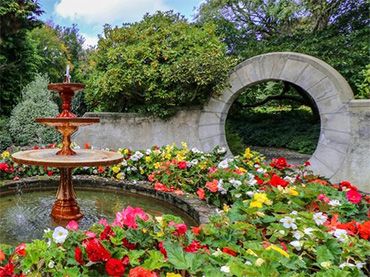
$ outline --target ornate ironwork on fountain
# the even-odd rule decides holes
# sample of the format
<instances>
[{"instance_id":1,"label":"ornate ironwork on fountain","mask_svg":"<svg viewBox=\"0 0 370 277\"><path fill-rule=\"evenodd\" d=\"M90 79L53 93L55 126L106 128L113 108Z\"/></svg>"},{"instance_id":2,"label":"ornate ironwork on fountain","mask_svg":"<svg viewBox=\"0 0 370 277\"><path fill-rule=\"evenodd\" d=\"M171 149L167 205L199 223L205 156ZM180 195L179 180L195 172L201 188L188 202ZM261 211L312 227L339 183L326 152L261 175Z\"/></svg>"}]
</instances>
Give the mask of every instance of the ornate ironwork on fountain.
<instances>
[{"instance_id":1,"label":"ornate ironwork on fountain","mask_svg":"<svg viewBox=\"0 0 370 277\"><path fill-rule=\"evenodd\" d=\"M60 168L60 182L55 202L52 209L51 216L58 221L73 220L79 219L83 216L76 200L76 196L72 182L72 169L76 167L88 165L93 166L117 164L123 160L123 156L119 153L100 150L80 150L74 151L71 147L71 136L79 127L88 125L99 122L99 118L79 118L71 112L71 104L74 94L83 89L85 85L78 83L70 83L69 66L67 66L64 82L49 84L48 89L58 92L62 101L62 111L56 118L37 118L36 122L46 125L55 127L62 135L62 147L58 152L54 149L43 149L18 152L12 155L15 162L22 164L56 167Z\"/></svg>"}]
</instances>

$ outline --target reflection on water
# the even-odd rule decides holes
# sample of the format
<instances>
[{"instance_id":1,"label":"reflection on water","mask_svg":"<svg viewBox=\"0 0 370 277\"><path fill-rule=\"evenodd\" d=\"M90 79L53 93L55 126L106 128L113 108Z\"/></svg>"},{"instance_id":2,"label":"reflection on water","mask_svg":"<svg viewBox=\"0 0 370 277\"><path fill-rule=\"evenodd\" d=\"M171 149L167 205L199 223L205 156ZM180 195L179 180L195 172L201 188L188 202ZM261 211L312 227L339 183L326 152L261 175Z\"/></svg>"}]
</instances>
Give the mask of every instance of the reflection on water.
<instances>
[{"instance_id":1,"label":"reflection on water","mask_svg":"<svg viewBox=\"0 0 370 277\"><path fill-rule=\"evenodd\" d=\"M38 239L42 237L44 229L51 228L55 228L58 224L54 222L50 216L51 208L55 200L55 192L51 191L44 191L42 192L37 192L21 193L16 195L0 197L0 243L12 244L13 245L23 241L27 242L33 239ZM195 222L186 214L177 208L165 202L148 197L136 194L127 193L92 191L77 191L78 202L83 213L84 217L79 222L80 229L86 229L101 218L105 218L111 222L114 218L116 212L120 211L127 206L140 207L148 213L152 215L157 216L164 214L173 214L181 217L187 225L195 225Z\"/></svg>"}]
</instances>

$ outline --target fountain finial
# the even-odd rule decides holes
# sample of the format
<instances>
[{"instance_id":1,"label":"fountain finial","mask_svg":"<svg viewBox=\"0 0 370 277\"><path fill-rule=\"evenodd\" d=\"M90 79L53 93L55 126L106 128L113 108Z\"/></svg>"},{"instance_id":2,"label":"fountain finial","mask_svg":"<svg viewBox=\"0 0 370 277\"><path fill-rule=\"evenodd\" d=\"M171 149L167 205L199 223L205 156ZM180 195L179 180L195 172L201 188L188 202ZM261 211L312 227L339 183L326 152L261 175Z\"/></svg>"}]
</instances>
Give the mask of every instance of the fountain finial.
<instances>
[{"instance_id":1,"label":"fountain finial","mask_svg":"<svg viewBox=\"0 0 370 277\"><path fill-rule=\"evenodd\" d=\"M64 83L70 83L70 81L71 77L69 73L70 67L70 66L68 63L66 67L66 72L65 76Z\"/></svg>"}]
</instances>

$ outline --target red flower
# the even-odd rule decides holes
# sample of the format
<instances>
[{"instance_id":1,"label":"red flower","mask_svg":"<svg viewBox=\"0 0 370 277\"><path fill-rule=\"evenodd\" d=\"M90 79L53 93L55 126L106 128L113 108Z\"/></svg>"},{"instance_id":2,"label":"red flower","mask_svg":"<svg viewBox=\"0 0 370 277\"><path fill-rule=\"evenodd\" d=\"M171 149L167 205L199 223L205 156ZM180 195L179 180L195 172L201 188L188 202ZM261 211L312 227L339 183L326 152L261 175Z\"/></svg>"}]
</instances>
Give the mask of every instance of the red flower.
<instances>
[{"instance_id":1,"label":"red flower","mask_svg":"<svg viewBox=\"0 0 370 277\"><path fill-rule=\"evenodd\" d=\"M199 188L196 193L197 193L198 196L200 200L204 200L205 198L205 192L203 188Z\"/></svg>"},{"instance_id":2,"label":"red flower","mask_svg":"<svg viewBox=\"0 0 370 277\"><path fill-rule=\"evenodd\" d=\"M185 224L181 223L182 224L177 224L172 221L171 221L168 226L173 227L175 227L176 231L175 229L174 233L176 236L180 236L185 234L187 230L187 226Z\"/></svg>"},{"instance_id":3,"label":"red flower","mask_svg":"<svg viewBox=\"0 0 370 277\"><path fill-rule=\"evenodd\" d=\"M366 240L369 240L370 236L370 221L368 221L364 222L365 223L359 225L358 228L359 233L360 237Z\"/></svg>"},{"instance_id":4,"label":"red flower","mask_svg":"<svg viewBox=\"0 0 370 277\"><path fill-rule=\"evenodd\" d=\"M158 191L169 192L170 190L171 189L167 188L167 186L159 182L156 182L154 186L154 189Z\"/></svg>"},{"instance_id":5,"label":"red flower","mask_svg":"<svg viewBox=\"0 0 370 277\"><path fill-rule=\"evenodd\" d=\"M5 171L6 173L9 169L9 167L7 163L3 162L4 163L0 163L0 171Z\"/></svg>"},{"instance_id":6,"label":"red flower","mask_svg":"<svg viewBox=\"0 0 370 277\"><path fill-rule=\"evenodd\" d=\"M130 250L133 250L137 248L137 244L136 243L132 243L130 242L125 238L123 238L122 242L124 247L125 247Z\"/></svg>"},{"instance_id":7,"label":"red flower","mask_svg":"<svg viewBox=\"0 0 370 277\"><path fill-rule=\"evenodd\" d=\"M155 173L151 173L148 177L148 179L150 182L154 182L155 180Z\"/></svg>"},{"instance_id":8,"label":"red flower","mask_svg":"<svg viewBox=\"0 0 370 277\"><path fill-rule=\"evenodd\" d=\"M269 182L269 184L275 187L282 186L280 187L284 187L288 186L289 182L286 181L277 175L275 174L274 173Z\"/></svg>"},{"instance_id":9,"label":"red flower","mask_svg":"<svg viewBox=\"0 0 370 277\"><path fill-rule=\"evenodd\" d=\"M339 183L339 185L342 191L343 190L356 190L356 191L358 190L356 186L354 186L348 181L343 181Z\"/></svg>"},{"instance_id":10,"label":"red flower","mask_svg":"<svg viewBox=\"0 0 370 277\"><path fill-rule=\"evenodd\" d=\"M222 250L222 252L232 256L237 256L237 252L236 252L233 250L227 247L224 247Z\"/></svg>"},{"instance_id":11,"label":"red flower","mask_svg":"<svg viewBox=\"0 0 370 277\"><path fill-rule=\"evenodd\" d=\"M191 227L193 234L197 236L198 235L200 234L201 228L202 227L197 226L199 227Z\"/></svg>"},{"instance_id":12,"label":"red flower","mask_svg":"<svg viewBox=\"0 0 370 277\"><path fill-rule=\"evenodd\" d=\"M132 268L129 272L129 277L157 277L157 275L156 273L138 266L139 267Z\"/></svg>"},{"instance_id":13,"label":"red flower","mask_svg":"<svg viewBox=\"0 0 370 277\"><path fill-rule=\"evenodd\" d=\"M195 240L193 240L188 246L184 248L185 252L192 253L197 252L201 247L202 249L202 246L199 241Z\"/></svg>"},{"instance_id":14,"label":"red flower","mask_svg":"<svg viewBox=\"0 0 370 277\"><path fill-rule=\"evenodd\" d=\"M22 243L18 245L15 249L15 253L20 256L25 256L26 254L26 244L24 243Z\"/></svg>"},{"instance_id":15,"label":"red flower","mask_svg":"<svg viewBox=\"0 0 370 277\"><path fill-rule=\"evenodd\" d=\"M13 264L9 262L8 264L3 267L0 267L0 276L5 277L9 276L10 277L15 275L13 275L14 271L14 266Z\"/></svg>"},{"instance_id":16,"label":"red flower","mask_svg":"<svg viewBox=\"0 0 370 277\"><path fill-rule=\"evenodd\" d=\"M123 276L123 275L125 271L125 266L124 266L122 261L118 259L112 258L110 258L107 262L105 266L106 271L109 276Z\"/></svg>"},{"instance_id":17,"label":"red flower","mask_svg":"<svg viewBox=\"0 0 370 277\"><path fill-rule=\"evenodd\" d=\"M5 256L4 252L0 249L0 261L1 263L4 259L5 261Z\"/></svg>"},{"instance_id":18,"label":"red flower","mask_svg":"<svg viewBox=\"0 0 370 277\"><path fill-rule=\"evenodd\" d=\"M91 262L95 262L106 261L111 257L111 255L104 247L98 239L94 238L90 239L88 239L84 242L85 248L86 246L86 251L88 258Z\"/></svg>"},{"instance_id":19,"label":"red flower","mask_svg":"<svg viewBox=\"0 0 370 277\"><path fill-rule=\"evenodd\" d=\"M287 162L287 161L284 157L280 157L276 159L272 159L272 163L271 161L270 166L271 166L280 170L282 170L290 166Z\"/></svg>"},{"instance_id":20,"label":"red flower","mask_svg":"<svg viewBox=\"0 0 370 277\"><path fill-rule=\"evenodd\" d=\"M110 237L114 236L114 233L112 229L108 224L104 229L100 235L100 239L103 240L109 240L110 238Z\"/></svg>"},{"instance_id":21,"label":"red flower","mask_svg":"<svg viewBox=\"0 0 370 277\"><path fill-rule=\"evenodd\" d=\"M167 258L167 252L163 245L163 242L159 242L158 244L158 248L161 253L162 253L165 258Z\"/></svg>"},{"instance_id":22,"label":"red flower","mask_svg":"<svg viewBox=\"0 0 370 277\"><path fill-rule=\"evenodd\" d=\"M304 161L304 166L310 166L311 165L310 161L306 161L305 163Z\"/></svg>"},{"instance_id":23,"label":"red flower","mask_svg":"<svg viewBox=\"0 0 370 277\"><path fill-rule=\"evenodd\" d=\"M211 182L206 182L206 188L208 188L211 192L215 192L214 193L218 191L218 180L215 179Z\"/></svg>"},{"instance_id":24,"label":"red flower","mask_svg":"<svg viewBox=\"0 0 370 277\"><path fill-rule=\"evenodd\" d=\"M280 244L282 247L284 251L288 251L288 249L285 243L284 242L280 242Z\"/></svg>"},{"instance_id":25,"label":"red flower","mask_svg":"<svg viewBox=\"0 0 370 277\"><path fill-rule=\"evenodd\" d=\"M353 235L357 234L358 230L357 229L357 225L356 221L350 221L352 222L343 223L339 223L337 226L338 229L341 229L346 230L349 235Z\"/></svg>"},{"instance_id":26,"label":"red flower","mask_svg":"<svg viewBox=\"0 0 370 277\"><path fill-rule=\"evenodd\" d=\"M217 167L210 167L208 171L209 174L213 174L214 173L218 170Z\"/></svg>"},{"instance_id":27,"label":"red flower","mask_svg":"<svg viewBox=\"0 0 370 277\"><path fill-rule=\"evenodd\" d=\"M75 248L75 254L74 252L75 259L80 265L84 265L85 263L83 259L83 255L82 250L78 247Z\"/></svg>"},{"instance_id":28,"label":"red flower","mask_svg":"<svg viewBox=\"0 0 370 277\"><path fill-rule=\"evenodd\" d=\"M262 185L264 182L262 179L257 176L254 177L257 182L258 185Z\"/></svg>"},{"instance_id":29,"label":"red flower","mask_svg":"<svg viewBox=\"0 0 370 277\"><path fill-rule=\"evenodd\" d=\"M186 169L187 168L187 164L186 161L179 161L177 165L179 169Z\"/></svg>"},{"instance_id":30,"label":"red flower","mask_svg":"<svg viewBox=\"0 0 370 277\"><path fill-rule=\"evenodd\" d=\"M106 168L102 166L98 166L97 170L99 174L100 172L100 174L104 173L105 169Z\"/></svg>"},{"instance_id":31,"label":"red flower","mask_svg":"<svg viewBox=\"0 0 370 277\"><path fill-rule=\"evenodd\" d=\"M85 143L84 145L84 149L91 149L91 145L89 143Z\"/></svg>"},{"instance_id":32,"label":"red flower","mask_svg":"<svg viewBox=\"0 0 370 277\"><path fill-rule=\"evenodd\" d=\"M130 264L130 260L128 256L127 255L123 257L121 261L122 261L123 265L126 266Z\"/></svg>"},{"instance_id":33,"label":"red flower","mask_svg":"<svg viewBox=\"0 0 370 277\"><path fill-rule=\"evenodd\" d=\"M347 200L355 204L359 204L357 203L361 202L362 196L358 191L354 189L350 189L346 194Z\"/></svg>"},{"instance_id":34,"label":"red flower","mask_svg":"<svg viewBox=\"0 0 370 277\"><path fill-rule=\"evenodd\" d=\"M137 227L136 218L138 217L145 221L149 219L148 215L140 208L133 208L129 205L127 208L116 214L116 218L114 221L114 225L122 227L124 225L130 228L136 229Z\"/></svg>"}]
</instances>

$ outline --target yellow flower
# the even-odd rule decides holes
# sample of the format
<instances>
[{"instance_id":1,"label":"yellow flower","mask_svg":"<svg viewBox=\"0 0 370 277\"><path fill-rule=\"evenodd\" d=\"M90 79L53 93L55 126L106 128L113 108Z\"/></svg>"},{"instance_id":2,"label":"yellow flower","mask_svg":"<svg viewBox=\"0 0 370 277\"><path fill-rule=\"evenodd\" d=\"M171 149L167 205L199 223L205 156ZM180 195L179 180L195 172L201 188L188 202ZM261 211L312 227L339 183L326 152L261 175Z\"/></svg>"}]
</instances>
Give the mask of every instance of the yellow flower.
<instances>
[{"instance_id":1,"label":"yellow flower","mask_svg":"<svg viewBox=\"0 0 370 277\"><path fill-rule=\"evenodd\" d=\"M187 149L188 147L187 143L185 142L181 142L182 148Z\"/></svg>"},{"instance_id":2,"label":"yellow flower","mask_svg":"<svg viewBox=\"0 0 370 277\"><path fill-rule=\"evenodd\" d=\"M152 159L150 156L146 156L145 159L146 162L148 163L153 160Z\"/></svg>"},{"instance_id":3,"label":"yellow flower","mask_svg":"<svg viewBox=\"0 0 370 277\"><path fill-rule=\"evenodd\" d=\"M242 167L238 167L238 170L243 173L246 173L248 171L246 169Z\"/></svg>"},{"instance_id":4,"label":"yellow flower","mask_svg":"<svg viewBox=\"0 0 370 277\"><path fill-rule=\"evenodd\" d=\"M248 161L247 164L249 167L253 167L254 166L254 162L252 161Z\"/></svg>"},{"instance_id":5,"label":"yellow flower","mask_svg":"<svg viewBox=\"0 0 370 277\"><path fill-rule=\"evenodd\" d=\"M2 152L1 156L4 160L5 159L10 157L10 153L8 151L3 151L5 152Z\"/></svg>"},{"instance_id":6,"label":"yellow flower","mask_svg":"<svg viewBox=\"0 0 370 277\"><path fill-rule=\"evenodd\" d=\"M185 159L185 158L180 152L178 155L177 153L176 159L179 161L184 161Z\"/></svg>"},{"instance_id":7,"label":"yellow flower","mask_svg":"<svg viewBox=\"0 0 370 277\"><path fill-rule=\"evenodd\" d=\"M207 168L207 164L204 162L203 162L199 164L199 168L203 170Z\"/></svg>"},{"instance_id":8,"label":"yellow flower","mask_svg":"<svg viewBox=\"0 0 370 277\"><path fill-rule=\"evenodd\" d=\"M326 262L321 262L320 264L322 267L327 269L331 267L332 264L331 261L324 261Z\"/></svg>"},{"instance_id":9,"label":"yellow flower","mask_svg":"<svg viewBox=\"0 0 370 277\"><path fill-rule=\"evenodd\" d=\"M271 245L267 247L266 250L273 250L280 253L282 255L288 258L289 258L289 254L285 251L279 247L275 245Z\"/></svg>"},{"instance_id":10,"label":"yellow flower","mask_svg":"<svg viewBox=\"0 0 370 277\"><path fill-rule=\"evenodd\" d=\"M257 266L261 266L265 261L264 259L260 258L259 258L255 261L255 265Z\"/></svg>"},{"instance_id":11,"label":"yellow flower","mask_svg":"<svg viewBox=\"0 0 370 277\"><path fill-rule=\"evenodd\" d=\"M162 237L166 234L162 231L156 233L157 235L157 237Z\"/></svg>"},{"instance_id":12,"label":"yellow flower","mask_svg":"<svg viewBox=\"0 0 370 277\"><path fill-rule=\"evenodd\" d=\"M263 204L262 202L257 201L253 201L250 203L250 207L252 208L256 207L257 208L262 208Z\"/></svg>"},{"instance_id":13,"label":"yellow flower","mask_svg":"<svg viewBox=\"0 0 370 277\"><path fill-rule=\"evenodd\" d=\"M227 212L231 209L230 208L227 204L224 204L223 207L224 212L228 213Z\"/></svg>"},{"instance_id":14,"label":"yellow flower","mask_svg":"<svg viewBox=\"0 0 370 277\"><path fill-rule=\"evenodd\" d=\"M162 165L158 162L157 161L154 165L154 168L157 169Z\"/></svg>"},{"instance_id":15,"label":"yellow flower","mask_svg":"<svg viewBox=\"0 0 370 277\"><path fill-rule=\"evenodd\" d=\"M146 228L142 228L142 232L145 233L147 233L148 230Z\"/></svg>"},{"instance_id":16,"label":"yellow flower","mask_svg":"<svg viewBox=\"0 0 370 277\"><path fill-rule=\"evenodd\" d=\"M118 179L124 179L124 177L123 172L122 174L121 172L117 174L116 177Z\"/></svg>"},{"instance_id":17,"label":"yellow flower","mask_svg":"<svg viewBox=\"0 0 370 277\"><path fill-rule=\"evenodd\" d=\"M299 192L294 189L296 188L288 188L288 194L292 195L293 196L298 196L299 194Z\"/></svg>"},{"instance_id":18,"label":"yellow flower","mask_svg":"<svg viewBox=\"0 0 370 277\"><path fill-rule=\"evenodd\" d=\"M251 249L247 249L246 253L250 255L257 256L255 257L259 256Z\"/></svg>"},{"instance_id":19,"label":"yellow flower","mask_svg":"<svg viewBox=\"0 0 370 277\"><path fill-rule=\"evenodd\" d=\"M247 148L246 149L244 153L244 157L245 159L249 159L252 158L252 154L250 148L249 147Z\"/></svg>"},{"instance_id":20,"label":"yellow flower","mask_svg":"<svg viewBox=\"0 0 370 277\"><path fill-rule=\"evenodd\" d=\"M168 273L167 272L166 277L181 277L183 276L177 273L174 273L170 272L172 273Z\"/></svg>"},{"instance_id":21,"label":"yellow flower","mask_svg":"<svg viewBox=\"0 0 370 277\"><path fill-rule=\"evenodd\" d=\"M116 173L120 172L120 166L113 166L112 169L113 172Z\"/></svg>"},{"instance_id":22,"label":"yellow flower","mask_svg":"<svg viewBox=\"0 0 370 277\"><path fill-rule=\"evenodd\" d=\"M164 156L164 158L168 160L171 159L171 153L166 153Z\"/></svg>"},{"instance_id":23,"label":"yellow flower","mask_svg":"<svg viewBox=\"0 0 370 277\"><path fill-rule=\"evenodd\" d=\"M144 172L145 172L143 168L140 167L140 174L144 174Z\"/></svg>"},{"instance_id":24,"label":"yellow flower","mask_svg":"<svg viewBox=\"0 0 370 277\"><path fill-rule=\"evenodd\" d=\"M123 150L123 154L126 155L129 153L129 149L126 148Z\"/></svg>"}]
</instances>

